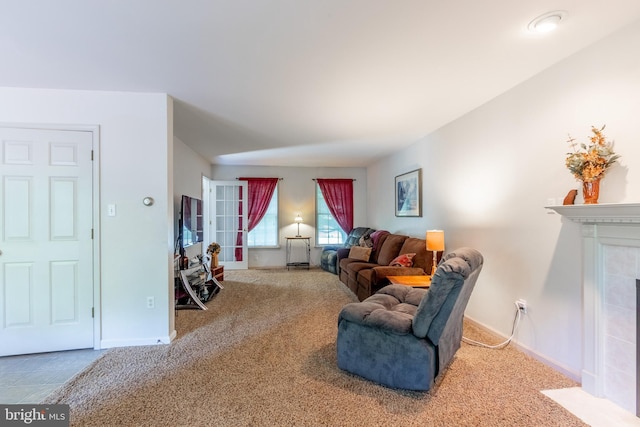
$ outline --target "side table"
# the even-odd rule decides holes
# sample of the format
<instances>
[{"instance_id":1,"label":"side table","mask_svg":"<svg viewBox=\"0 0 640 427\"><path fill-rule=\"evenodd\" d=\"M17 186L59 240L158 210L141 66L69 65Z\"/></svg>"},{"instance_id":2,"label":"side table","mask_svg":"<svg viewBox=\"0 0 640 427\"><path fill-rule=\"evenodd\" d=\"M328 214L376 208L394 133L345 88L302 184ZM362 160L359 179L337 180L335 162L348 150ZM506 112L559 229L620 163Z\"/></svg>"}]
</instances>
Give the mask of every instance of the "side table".
<instances>
[{"instance_id":1,"label":"side table","mask_svg":"<svg viewBox=\"0 0 640 427\"><path fill-rule=\"evenodd\" d=\"M310 237L286 237L286 262L287 270L289 270L289 267L306 267L308 270L310 267ZM305 244L305 248L306 261L291 261L292 243L295 241L301 241Z\"/></svg>"},{"instance_id":2,"label":"side table","mask_svg":"<svg viewBox=\"0 0 640 427\"><path fill-rule=\"evenodd\" d=\"M431 283L431 276L427 275L415 275L413 276L388 276L387 278L391 284L395 284L409 286L417 288L428 288Z\"/></svg>"},{"instance_id":3,"label":"side table","mask_svg":"<svg viewBox=\"0 0 640 427\"><path fill-rule=\"evenodd\" d=\"M219 265L219 266L211 268L210 275L211 273L211 278L216 280L216 282L219 282L224 281L224 267L223 265Z\"/></svg>"}]
</instances>

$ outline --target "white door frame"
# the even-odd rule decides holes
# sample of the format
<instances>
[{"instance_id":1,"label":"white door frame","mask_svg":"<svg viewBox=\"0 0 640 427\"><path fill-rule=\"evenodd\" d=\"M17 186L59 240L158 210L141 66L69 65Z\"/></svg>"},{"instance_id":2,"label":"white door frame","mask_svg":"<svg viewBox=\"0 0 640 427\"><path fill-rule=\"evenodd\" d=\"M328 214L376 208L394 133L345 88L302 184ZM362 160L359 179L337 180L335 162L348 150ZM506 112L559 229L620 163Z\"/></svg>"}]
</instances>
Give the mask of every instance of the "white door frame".
<instances>
[{"instance_id":1,"label":"white door frame","mask_svg":"<svg viewBox=\"0 0 640 427\"><path fill-rule=\"evenodd\" d=\"M100 220L100 187L99 183L100 171L100 125L94 125L51 124L35 123L12 123L0 122L0 127L42 130L82 131L91 132L92 136L93 156L92 178L93 238L93 310L93 349L100 349L101 337L101 303L100 246L101 227Z\"/></svg>"}]
</instances>

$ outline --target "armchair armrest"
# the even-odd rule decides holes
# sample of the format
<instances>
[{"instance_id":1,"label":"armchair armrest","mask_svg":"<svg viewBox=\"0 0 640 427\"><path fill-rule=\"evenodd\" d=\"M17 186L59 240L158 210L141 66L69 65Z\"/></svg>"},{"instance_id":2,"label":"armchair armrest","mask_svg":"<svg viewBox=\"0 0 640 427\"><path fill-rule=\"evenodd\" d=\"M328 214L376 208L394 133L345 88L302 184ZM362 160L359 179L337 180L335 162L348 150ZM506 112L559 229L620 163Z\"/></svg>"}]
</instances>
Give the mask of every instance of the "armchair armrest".
<instances>
[{"instance_id":1,"label":"armchair armrest","mask_svg":"<svg viewBox=\"0 0 640 427\"><path fill-rule=\"evenodd\" d=\"M337 253L338 261L344 258L347 258L350 252L350 248L346 248L342 247L342 248L337 249Z\"/></svg>"}]
</instances>

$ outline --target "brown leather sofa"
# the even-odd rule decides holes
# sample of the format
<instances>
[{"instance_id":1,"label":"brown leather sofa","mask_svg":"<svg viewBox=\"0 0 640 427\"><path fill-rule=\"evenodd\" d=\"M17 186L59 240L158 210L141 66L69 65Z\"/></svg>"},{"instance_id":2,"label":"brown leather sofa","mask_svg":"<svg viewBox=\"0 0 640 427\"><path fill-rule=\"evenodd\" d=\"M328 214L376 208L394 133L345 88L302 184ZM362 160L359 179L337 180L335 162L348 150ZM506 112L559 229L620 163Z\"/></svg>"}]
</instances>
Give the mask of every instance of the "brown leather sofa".
<instances>
[{"instance_id":1,"label":"brown leather sofa","mask_svg":"<svg viewBox=\"0 0 640 427\"><path fill-rule=\"evenodd\" d=\"M426 240L397 234L385 234L380 237L372 251L368 261L346 257L339 260L340 271L339 275L340 279L349 289L355 293L360 301L367 298L389 283L387 277L394 275L428 275L432 271L433 253L426 250ZM398 255L415 253L412 267L398 267L389 265Z\"/></svg>"}]
</instances>

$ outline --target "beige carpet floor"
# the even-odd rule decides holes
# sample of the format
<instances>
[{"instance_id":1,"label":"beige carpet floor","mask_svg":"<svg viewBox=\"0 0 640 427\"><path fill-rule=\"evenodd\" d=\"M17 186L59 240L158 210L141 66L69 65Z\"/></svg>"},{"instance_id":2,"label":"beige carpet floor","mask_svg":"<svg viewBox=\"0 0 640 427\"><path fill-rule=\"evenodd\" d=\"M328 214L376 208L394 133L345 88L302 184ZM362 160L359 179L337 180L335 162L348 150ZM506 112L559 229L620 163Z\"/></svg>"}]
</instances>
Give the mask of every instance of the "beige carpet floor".
<instances>
[{"instance_id":1,"label":"beige carpet floor","mask_svg":"<svg viewBox=\"0 0 640 427\"><path fill-rule=\"evenodd\" d=\"M333 274L320 271L247 270L225 272L225 289L208 303L209 311L181 310L176 313L177 339L170 345L111 349L64 386L45 399L45 403L68 403L71 408L71 426L477 426L585 426L580 420L543 394L541 390L575 387L576 383L511 347L493 350L463 344L450 366L438 380L435 388L426 393L388 389L337 369L335 350L338 312L342 306L356 299ZM499 340L466 323L465 335L474 339L495 342Z\"/></svg>"}]
</instances>

